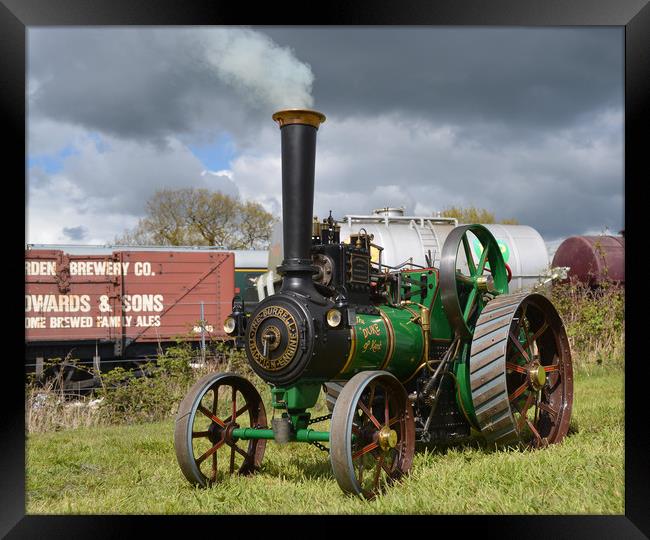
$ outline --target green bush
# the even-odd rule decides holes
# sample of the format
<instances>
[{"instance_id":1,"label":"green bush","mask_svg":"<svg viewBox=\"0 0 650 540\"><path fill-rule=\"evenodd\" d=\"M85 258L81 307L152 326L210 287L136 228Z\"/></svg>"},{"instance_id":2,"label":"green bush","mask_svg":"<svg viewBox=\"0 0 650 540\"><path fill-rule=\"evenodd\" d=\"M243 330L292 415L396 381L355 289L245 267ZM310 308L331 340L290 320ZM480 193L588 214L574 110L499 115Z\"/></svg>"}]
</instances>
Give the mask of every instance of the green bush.
<instances>
[{"instance_id":1,"label":"green bush","mask_svg":"<svg viewBox=\"0 0 650 540\"><path fill-rule=\"evenodd\" d=\"M231 350L222 343L212 343L206 352L205 362L189 342L178 341L176 345L168 348L158 356L156 363L151 362L142 367L142 371L147 376L138 376L133 372L117 367L102 376L102 387L97 393L102 399L100 409L105 423L126 423L163 420L174 415L180 402L192 384L200 377L209 372L216 371L234 371L232 364L235 358L240 366L243 353ZM227 357L230 361L224 362Z\"/></svg>"},{"instance_id":2,"label":"green bush","mask_svg":"<svg viewBox=\"0 0 650 540\"><path fill-rule=\"evenodd\" d=\"M624 346L625 312L624 289L612 283L605 283L602 287L593 290L580 283L574 282L554 286L550 297L560 313L566 328L572 351L573 363L578 369L587 368L596 363L614 367L624 367Z\"/></svg>"}]
</instances>

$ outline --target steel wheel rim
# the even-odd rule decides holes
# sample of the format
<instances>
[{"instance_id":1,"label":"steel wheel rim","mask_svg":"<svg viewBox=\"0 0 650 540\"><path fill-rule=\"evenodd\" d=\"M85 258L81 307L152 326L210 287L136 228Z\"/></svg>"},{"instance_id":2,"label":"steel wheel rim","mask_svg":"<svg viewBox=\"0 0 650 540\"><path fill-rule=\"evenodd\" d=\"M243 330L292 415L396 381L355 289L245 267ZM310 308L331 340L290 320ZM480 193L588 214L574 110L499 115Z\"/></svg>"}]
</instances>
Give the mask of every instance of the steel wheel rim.
<instances>
[{"instance_id":1,"label":"steel wheel rim","mask_svg":"<svg viewBox=\"0 0 650 540\"><path fill-rule=\"evenodd\" d=\"M184 475L190 483L204 487L208 487L233 474L245 475L255 472L260 466L264 453L266 440L239 441L232 437L232 430L236 427L267 427L266 415L263 403L257 391L249 381L235 374L222 373L208 375L199 380L190 390L181 403L177 416L175 430L175 449L178 463Z\"/></svg>"},{"instance_id":2,"label":"steel wheel rim","mask_svg":"<svg viewBox=\"0 0 650 540\"><path fill-rule=\"evenodd\" d=\"M487 440L498 444L518 441L532 447L537 448L560 442L568 431L573 403L573 379L570 350L565 329L560 317L552 304L546 297L536 294L504 295L490 302L479 318L470 354L470 383L477 422Z\"/></svg>"},{"instance_id":3,"label":"steel wheel rim","mask_svg":"<svg viewBox=\"0 0 650 540\"><path fill-rule=\"evenodd\" d=\"M451 327L463 339L471 339L477 317L485 306L477 281L487 271L492 278L495 294L504 294L508 292L507 270L498 243L488 229L481 225L456 226L447 237L442 249L440 269L441 299ZM481 245L483 250L477 263L473 258L468 233L472 232ZM457 273L460 252L467 262L469 275Z\"/></svg>"},{"instance_id":4,"label":"steel wheel rim","mask_svg":"<svg viewBox=\"0 0 650 540\"><path fill-rule=\"evenodd\" d=\"M568 433L573 399L572 369L569 345L564 328L555 310L549 311L546 303L530 295L520 304L513 318L506 355L506 376L509 399L511 403L519 437L522 442L536 448L559 442ZM544 384L534 376L543 370ZM526 389L517 398L513 397L525 384ZM516 340L518 328L523 336ZM517 343L522 346L523 351L518 349ZM525 374L520 368L527 370Z\"/></svg>"},{"instance_id":5,"label":"steel wheel rim","mask_svg":"<svg viewBox=\"0 0 650 540\"><path fill-rule=\"evenodd\" d=\"M331 459L333 471L339 485L344 492L362 496L371 500L405 475L411 467L415 445L415 436L413 419L408 400L402 386L393 375L385 372L365 372L356 376L345 386L336 402L332 418L331 439Z\"/></svg>"}]
</instances>

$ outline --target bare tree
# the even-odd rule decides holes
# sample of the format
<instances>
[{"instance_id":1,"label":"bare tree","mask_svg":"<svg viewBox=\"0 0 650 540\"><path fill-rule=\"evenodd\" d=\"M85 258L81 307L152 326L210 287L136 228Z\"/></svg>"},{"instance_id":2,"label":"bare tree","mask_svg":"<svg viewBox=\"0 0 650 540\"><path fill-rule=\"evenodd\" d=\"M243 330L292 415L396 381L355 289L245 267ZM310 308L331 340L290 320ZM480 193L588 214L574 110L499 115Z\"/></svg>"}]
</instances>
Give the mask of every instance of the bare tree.
<instances>
[{"instance_id":1,"label":"bare tree","mask_svg":"<svg viewBox=\"0 0 650 540\"><path fill-rule=\"evenodd\" d=\"M177 190L158 190L146 204L146 216L142 218L134 229L126 231L115 239L116 243L141 245L146 244L173 245L196 245L217 246L229 249L263 249L268 246L273 225L276 219L258 204L250 201L242 201L224 194L206 189L185 188Z\"/></svg>"}]
</instances>

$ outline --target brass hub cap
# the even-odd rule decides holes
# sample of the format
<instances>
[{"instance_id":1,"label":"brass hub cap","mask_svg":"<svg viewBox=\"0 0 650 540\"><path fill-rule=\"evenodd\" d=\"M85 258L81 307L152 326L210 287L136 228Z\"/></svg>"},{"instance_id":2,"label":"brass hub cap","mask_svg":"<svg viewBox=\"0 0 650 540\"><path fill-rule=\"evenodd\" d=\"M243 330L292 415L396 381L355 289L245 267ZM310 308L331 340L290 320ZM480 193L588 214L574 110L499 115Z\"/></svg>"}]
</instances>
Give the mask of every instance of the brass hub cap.
<instances>
[{"instance_id":1,"label":"brass hub cap","mask_svg":"<svg viewBox=\"0 0 650 540\"><path fill-rule=\"evenodd\" d=\"M545 385L546 381L546 372L543 366L535 362L531 367L528 372L529 380L534 389L539 390Z\"/></svg>"},{"instance_id":2,"label":"brass hub cap","mask_svg":"<svg viewBox=\"0 0 650 540\"><path fill-rule=\"evenodd\" d=\"M280 330L275 326L268 326L266 329L262 339L268 341L268 346L269 350L273 351L273 350L277 349L280 344L280 340L281 336Z\"/></svg>"},{"instance_id":3,"label":"brass hub cap","mask_svg":"<svg viewBox=\"0 0 650 540\"><path fill-rule=\"evenodd\" d=\"M378 442L381 449L385 452L392 448L396 447L397 441L397 432L386 425L379 431L378 438Z\"/></svg>"}]
</instances>

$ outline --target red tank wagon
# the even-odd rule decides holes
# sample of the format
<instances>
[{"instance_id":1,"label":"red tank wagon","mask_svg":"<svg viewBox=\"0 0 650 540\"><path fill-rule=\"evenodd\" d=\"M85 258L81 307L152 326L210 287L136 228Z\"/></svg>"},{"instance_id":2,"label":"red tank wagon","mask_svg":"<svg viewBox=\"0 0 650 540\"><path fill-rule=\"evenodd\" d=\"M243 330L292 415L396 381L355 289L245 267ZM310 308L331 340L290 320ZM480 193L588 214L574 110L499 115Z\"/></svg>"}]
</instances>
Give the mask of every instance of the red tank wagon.
<instances>
[{"instance_id":1,"label":"red tank wagon","mask_svg":"<svg viewBox=\"0 0 650 540\"><path fill-rule=\"evenodd\" d=\"M202 311L204 323L203 332L205 340L226 338L221 321L230 313L235 284L235 256L232 252L204 251L195 252L175 251L114 251L109 254L71 254L61 250L32 250L25 251L25 323L26 361L28 366L38 366L42 359L71 356L76 359L102 361L122 359L136 359L154 355L160 346L164 348L181 336L200 343Z\"/></svg>"},{"instance_id":2,"label":"red tank wagon","mask_svg":"<svg viewBox=\"0 0 650 540\"><path fill-rule=\"evenodd\" d=\"M555 253L552 263L552 267L569 267L570 269L567 275L568 280L573 280L581 282L591 287L598 287L606 281L625 285L625 241L623 236L602 236L572 236L562 242Z\"/></svg>"}]
</instances>

